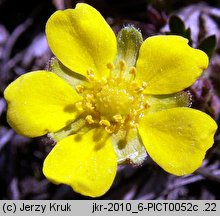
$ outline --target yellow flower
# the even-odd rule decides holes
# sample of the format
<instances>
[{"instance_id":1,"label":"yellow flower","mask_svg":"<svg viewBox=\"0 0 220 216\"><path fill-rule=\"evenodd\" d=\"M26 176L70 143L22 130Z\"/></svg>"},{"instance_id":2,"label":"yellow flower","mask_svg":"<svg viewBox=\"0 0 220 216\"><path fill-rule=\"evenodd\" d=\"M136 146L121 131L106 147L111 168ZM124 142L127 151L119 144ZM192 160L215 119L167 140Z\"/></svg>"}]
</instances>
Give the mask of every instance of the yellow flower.
<instances>
[{"instance_id":1,"label":"yellow flower","mask_svg":"<svg viewBox=\"0 0 220 216\"><path fill-rule=\"evenodd\" d=\"M46 177L56 184L62 183L70 185L74 190L84 195L95 197L102 195L110 188L116 175L117 163L123 163L128 159L134 163L141 163L146 155L145 148L153 160L168 172L177 175L190 174L200 166L207 150L213 145L213 137L217 127L215 122L207 114L187 107L187 93L177 93L194 83L208 65L208 57L202 51L191 48L186 39L179 36L156 36L147 38L142 44L139 51L139 42L141 37L139 32L130 27L118 37L118 47L115 35L98 11L86 4L77 4L76 8L55 12L49 19L46 26L46 34L50 48L57 58L52 60L51 67L52 72L44 71L31 72L23 75L9 85L5 91L4 95L8 103L7 119L12 128L19 134L30 137L35 137L48 134L58 142L44 161L43 171ZM139 40L134 39L136 33Z\"/></svg>"}]
</instances>

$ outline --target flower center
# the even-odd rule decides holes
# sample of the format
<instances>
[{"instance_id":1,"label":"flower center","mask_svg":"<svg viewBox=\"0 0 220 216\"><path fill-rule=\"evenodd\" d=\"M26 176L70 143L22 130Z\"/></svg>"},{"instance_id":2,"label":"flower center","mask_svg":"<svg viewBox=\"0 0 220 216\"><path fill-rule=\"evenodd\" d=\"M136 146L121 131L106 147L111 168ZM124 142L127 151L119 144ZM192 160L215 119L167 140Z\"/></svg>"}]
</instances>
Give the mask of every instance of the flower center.
<instances>
[{"instance_id":1,"label":"flower center","mask_svg":"<svg viewBox=\"0 0 220 216\"><path fill-rule=\"evenodd\" d=\"M121 82L116 79L111 79L106 85L102 86L100 90L96 95L96 101L95 106L98 112L100 112L100 113L108 118L110 118L115 115L120 114L124 116L129 114L134 102L134 96L130 90L129 87L126 82Z\"/></svg>"},{"instance_id":2,"label":"flower center","mask_svg":"<svg viewBox=\"0 0 220 216\"><path fill-rule=\"evenodd\" d=\"M109 78L101 80L95 80L92 72L88 72L88 79L92 87L87 89L82 86L76 86L77 91L81 93L84 97L83 101L78 103L77 107L83 111L84 111L86 121L90 124L97 124L105 128L107 132L112 133L116 132L121 129L127 130L131 127L136 127L139 119L143 114L144 109L148 107L145 101L145 97L142 92L144 89L144 83L140 88L134 81L123 78L123 74L126 65L124 61L120 61L117 69L115 69L113 64L107 66L112 73L112 70L116 70L118 76L114 77L111 74ZM130 72L135 74L136 70L133 66Z\"/></svg>"}]
</instances>

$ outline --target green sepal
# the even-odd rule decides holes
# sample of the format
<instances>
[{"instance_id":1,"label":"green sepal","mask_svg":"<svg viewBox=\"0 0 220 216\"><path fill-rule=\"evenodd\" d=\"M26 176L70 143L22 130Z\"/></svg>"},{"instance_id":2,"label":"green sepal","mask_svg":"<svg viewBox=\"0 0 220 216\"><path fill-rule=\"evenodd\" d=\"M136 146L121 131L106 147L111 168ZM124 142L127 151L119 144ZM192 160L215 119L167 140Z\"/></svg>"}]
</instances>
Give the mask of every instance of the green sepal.
<instances>
[{"instance_id":1,"label":"green sepal","mask_svg":"<svg viewBox=\"0 0 220 216\"><path fill-rule=\"evenodd\" d=\"M85 119L80 117L77 119L72 123L63 128L58 131L53 133L50 133L47 135L55 141L58 142L66 137L77 133L78 134L82 134L89 130L90 129L85 126L86 124Z\"/></svg>"},{"instance_id":2,"label":"green sepal","mask_svg":"<svg viewBox=\"0 0 220 216\"><path fill-rule=\"evenodd\" d=\"M77 85L81 84L85 85L87 82L85 77L79 74L72 71L66 67L55 57L53 57L49 62L49 66L48 70L55 73L57 75L73 87L75 87Z\"/></svg>"},{"instance_id":3,"label":"green sepal","mask_svg":"<svg viewBox=\"0 0 220 216\"><path fill-rule=\"evenodd\" d=\"M149 96L146 101L149 107L146 112L146 114L150 114L153 113L167 109L169 109L177 107L190 107L192 102L191 101L191 95L189 92L185 92L183 91L177 93L165 95L159 95Z\"/></svg>"},{"instance_id":4,"label":"green sepal","mask_svg":"<svg viewBox=\"0 0 220 216\"><path fill-rule=\"evenodd\" d=\"M143 40L142 35L140 31L134 27L130 25L131 26L127 26L120 30L117 36L117 47L116 66L120 60L125 60L126 64L128 68L134 66L135 66L139 51L140 47L143 42Z\"/></svg>"},{"instance_id":5,"label":"green sepal","mask_svg":"<svg viewBox=\"0 0 220 216\"><path fill-rule=\"evenodd\" d=\"M122 130L120 130L115 134L112 135L112 142L117 156L118 162L118 164L126 164L128 163L134 165L141 165L144 161L147 156L147 154L145 148L141 142L141 139L139 139L138 133L136 128L132 128L128 131Z\"/></svg>"}]
</instances>

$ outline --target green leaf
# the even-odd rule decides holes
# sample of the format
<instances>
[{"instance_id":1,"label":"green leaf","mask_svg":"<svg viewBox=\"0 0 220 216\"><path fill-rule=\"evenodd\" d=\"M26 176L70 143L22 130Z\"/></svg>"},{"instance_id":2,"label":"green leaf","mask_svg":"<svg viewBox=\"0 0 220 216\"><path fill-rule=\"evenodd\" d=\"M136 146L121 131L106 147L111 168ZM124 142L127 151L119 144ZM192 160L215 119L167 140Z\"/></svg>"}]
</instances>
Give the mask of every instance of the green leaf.
<instances>
[{"instance_id":1,"label":"green leaf","mask_svg":"<svg viewBox=\"0 0 220 216\"><path fill-rule=\"evenodd\" d=\"M216 44L216 36L214 35L212 35L206 38L199 44L198 49L199 49L203 51L210 57L211 57L215 50Z\"/></svg>"},{"instance_id":2,"label":"green leaf","mask_svg":"<svg viewBox=\"0 0 220 216\"><path fill-rule=\"evenodd\" d=\"M184 22L179 17L175 15L174 15L170 17L169 22L169 27L171 32L178 35L183 33L183 31L184 33L186 29L185 28Z\"/></svg>"},{"instance_id":3,"label":"green leaf","mask_svg":"<svg viewBox=\"0 0 220 216\"><path fill-rule=\"evenodd\" d=\"M170 34L179 35L184 37L188 39L189 41L189 45L191 45L192 41L191 36L191 32L190 28L186 28L184 23L181 18L176 15L172 15L169 20L169 24L170 32L167 33Z\"/></svg>"}]
</instances>

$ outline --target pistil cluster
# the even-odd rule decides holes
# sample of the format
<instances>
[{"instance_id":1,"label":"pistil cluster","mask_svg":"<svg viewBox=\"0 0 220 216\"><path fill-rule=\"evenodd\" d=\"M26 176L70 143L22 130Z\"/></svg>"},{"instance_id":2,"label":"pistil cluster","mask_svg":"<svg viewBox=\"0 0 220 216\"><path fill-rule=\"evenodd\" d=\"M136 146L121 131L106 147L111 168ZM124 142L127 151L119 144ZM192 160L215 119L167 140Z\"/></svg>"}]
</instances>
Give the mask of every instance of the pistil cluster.
<instances>
[{"instance_id":1,"label":"pistil cluster","mask_svg":"<svg viewBox=\"0 0 220 216\"><path fill-rule=\"evenodd\" d=\"M77 92L82 95L84 99L76 104L77 109L84 112L86 122L90 125L97 124L105 128L108 133L113 133L119 130L127 130L132 127L132 128L137 127L139 119L144 115L144 109L147 109L149 107L145 100L145 96L143 93L144 88L146 87L146 83L143 83L140 87L135 81L136 69L137 68L133 67L129 69L130 76L130 80L124 78L123 74L125 73L126 69L126 64L124 60L121 60L116 67L113 63L107 64L107 68L110 70L110 74L108 78L99 80L95 79L93 70L88 70L87 73L88 74L87 78L90 84L90 87L88 87L81 85L76 86ZM117 76L113 76L113 74L118 74Z\"/></svg>"}]
</instances>

